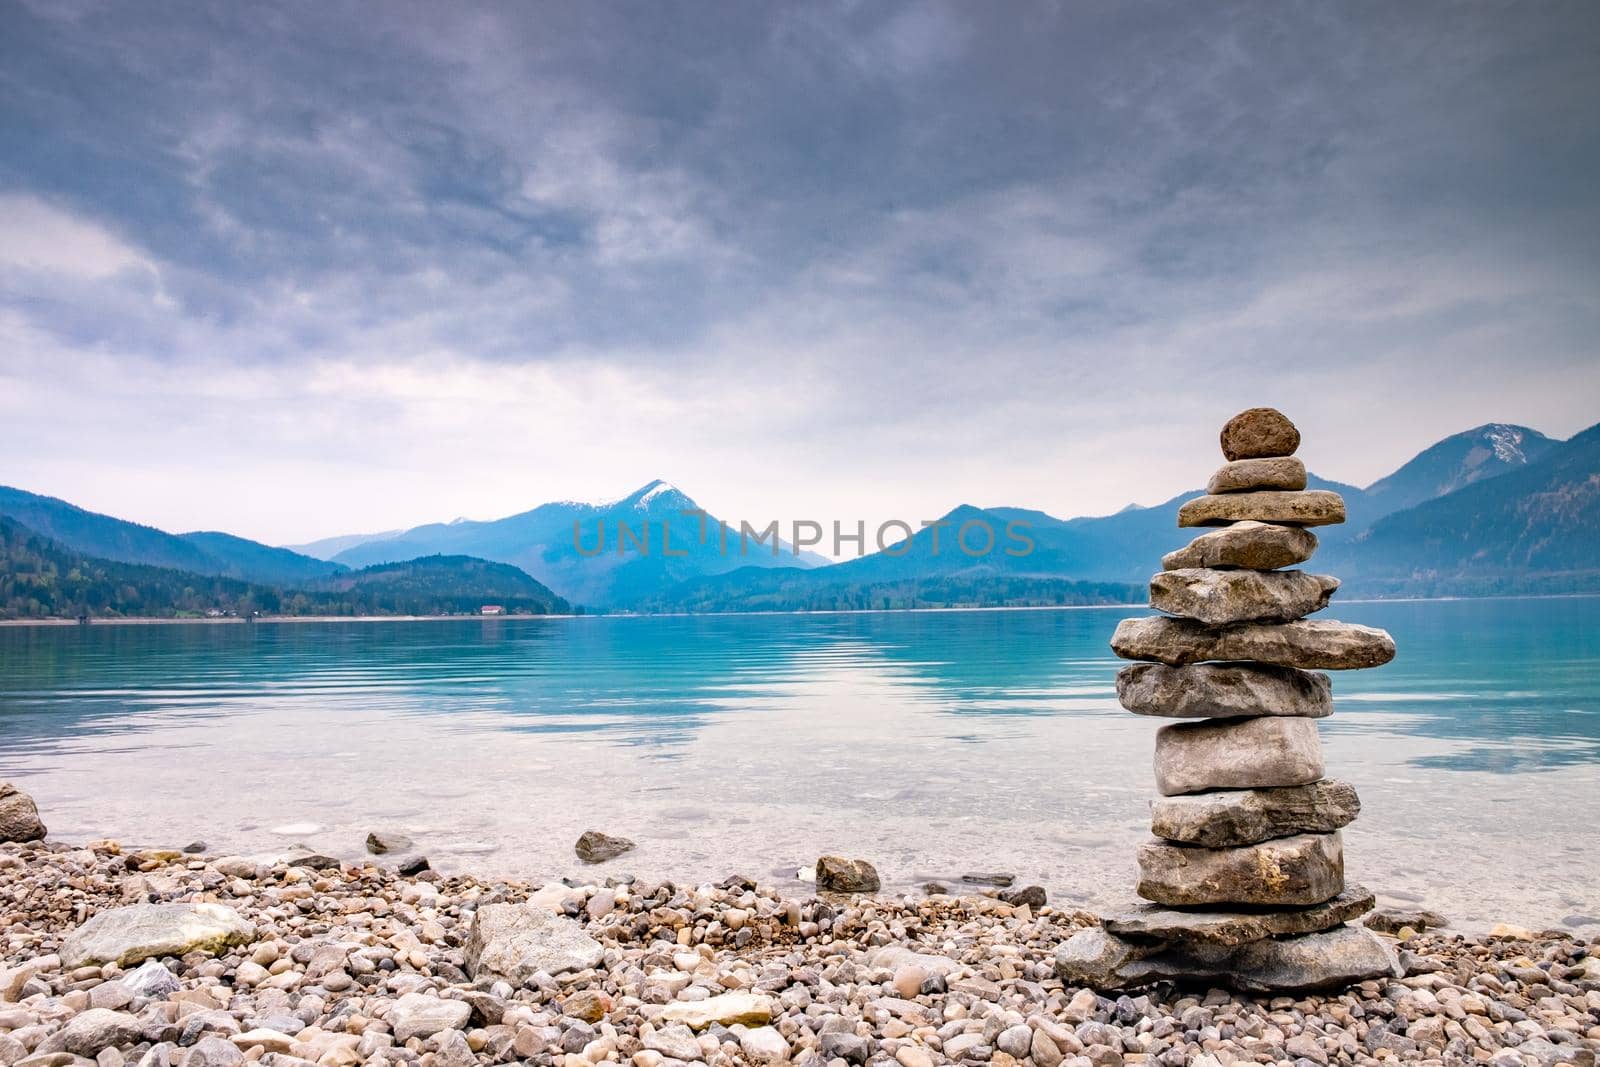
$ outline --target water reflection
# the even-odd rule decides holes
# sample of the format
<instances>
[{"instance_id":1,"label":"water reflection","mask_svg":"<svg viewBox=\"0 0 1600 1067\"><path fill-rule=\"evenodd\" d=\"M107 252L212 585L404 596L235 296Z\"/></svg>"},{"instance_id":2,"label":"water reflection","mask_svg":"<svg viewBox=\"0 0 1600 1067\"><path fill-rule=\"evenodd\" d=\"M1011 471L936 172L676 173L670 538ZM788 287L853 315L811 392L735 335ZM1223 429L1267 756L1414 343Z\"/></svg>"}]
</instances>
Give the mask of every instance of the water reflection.
<instances>
[{"instance_id":1,"label":"water reflection","mask_svg":"<svg viewBox=\"0 0 1600 1067\"><path fill-rule=\"evenodd\" d=\"M1119 711L1109 633L1132 608L971 613L36 628L0 628L0 776L18 778L45 803L57 833L180 843L202 835L225 847L266 851L284 844L270 827L315 822L328 851L357 851L367 828L385 820L434 834L430 852L468 857L490 848L506 873L564 873L576 832L602 819L641 841L640 862L663 876L702 877L736 867L760 873L806 861L823 845L877 856L891 881L970 867L1015 866L1067 898L1091 904L1128 879L1129 849L1143 834L1153 723ZM1575 911L1595 879L1592 860L1563 852L1569 834L1549 816L1559 810L1583 826L1600 817L1591 768L1600 757L1600 599L1343 604L1329 614L1390 629L1402 653L1389 667L1335 676L1338 714L1323 723L1330 768L1359 785L1367 809L1351 833L1352 853L1399 892L1447 893L1413 872L1447 870L1486 842L1543 876L1534 901L1526 877L1497 886L1480 880L1459 907Z\"/></svg>"}]
</instances>

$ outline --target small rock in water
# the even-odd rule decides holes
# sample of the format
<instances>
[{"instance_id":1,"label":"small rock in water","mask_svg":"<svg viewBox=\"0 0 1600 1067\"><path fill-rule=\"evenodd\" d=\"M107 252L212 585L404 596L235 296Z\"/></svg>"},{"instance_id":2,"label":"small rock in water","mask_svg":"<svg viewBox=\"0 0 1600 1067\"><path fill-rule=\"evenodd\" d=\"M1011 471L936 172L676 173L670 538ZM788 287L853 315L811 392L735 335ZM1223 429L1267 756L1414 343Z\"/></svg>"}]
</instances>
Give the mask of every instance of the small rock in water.
<instances>
[{"instance_id":1,"label":"small rock in water","mask_svg":"<svg viewBox=\"0 0 1600 1067\"><path fill-rule=\"evenodd\" d=\"M1271 407L1254 407L1239 413L1227 421L1222 428L1219 440L1224 457L1231 461L1294 455L1300 444L1300 432L1283 413Z\"/></svg>"},{"instance_id":2,"label":"small rock in water","mask_svg":"<svg viewBox=\"0 0 1600 1067\"><path fill-rule=\"evenodd\" d=\"M816 866L817 885L820 890L848 893L868 893L878 891L881 883L877 872L871 863L865 860L854 860L826 854L818 860Z\"/></svg>"},{"instance_id":3,"label":"small rock in water","mask_svg":"<svg viewBox=\"0 0 1600 1067\"><path fill-rule=\"evenodd\" d=\"M205 853L208 849L206 842L197 840L185 845L181 850L184 854L197 855Z\"/></svg>"},{"instance_id":4,"label":"small rock in water","mask_svg":"<svg viewBox=\"0 0 1600 1067\"><path fill-rule=\"evenodd\" d=\"M1035 908L1044 906L1047 902L1047 894L1043 887L1036 885L1012 888L1001 891L999 896L1002 901L1013 906L1027 906Z\"/></svg>"},{"instance_id":5,"label":"small rock in water","mask_svg":"<svg viewBox=\"0 0 1600 1067\"><path fill-rule=\"evenodd\" d=\"M1163 726L1157 733L1154 766L1158 790L1164 797L1220 789L1246 789L1307 785L1321 778L1325 768L1315 719L1291 717L1265 717L1261 718L1207 720Z\"/></svg>"},{"instance_id":6,"label":"small rock in water","mask_svg":"<svg viewBox=\"0 0 1600 1067\"><path fill-rule=\"evenodd\" d=\"M1305 489L1307 484L1307 472L1302 460L1289 456L1245 459L1231 461L1214 473L1207 485L1207 492L1211 494L1260 490L1283 490L1296 491Z\"/></svg>"},{"instance_id":7,"label":"small rock in water","mask_svg":"<svg viewBox=\"0 0 1600 1067\"><path fill-rule=\"evenodd\" d=\"M962 881L968 883L988 885L999 887L1008 887L1012 885L1015 879L1014 875L1007 873L967 873L962 876Z\"/></svg>"},{"instance_id":8,"label":"small rock in water","mask_svg":"<svg viewBox=\"0 0 1600 1067\"><path fill-rule=\"evenodd\" d=\"M47 832L32 798L8 782L0 781L0 842L25 842L44 838Z\"/></svg>"},{"instance_id":9,"label":"small rock in water","mask_svg":"<svg viewBox=\"0 0 1600 1067\"><path fill-rule=\"evenodd\" d=\"M1439 913L1423 909L1383 909L1371 913L1364 921L1364 925L1378 932L1392 935L1407 927L1419 932L1431 929L1437 929L1448 925L1448 920Z\"/></svg>"},{"instance_id":10,"label":"small rock in water","mask_svg":"<svg viewBox=\"0 0 1600 1067\"><path fill-rule=\"evenodd\" d=\"M366 848L369 853L376 855L397 852L406 852L413 848L413 841L408 837L400 833L385 831L373 831L368 834L366 840Z\"/></svg>"},{"instance_id":11,"label":"small rock in water","mask_svg":"<svg viewBox=\"0 0 1600 1067\"><path fill-rule=\"evenodd\" d=\"M586 863L602 863L633 850L636 846L632 840L620 837L612 836L596 830L587 830L578 839L575 846L576 855Z\"/></svg>"},{"instance_id":12,"label":"small rock in water","mask_svg":"<svg viewBox=\"0 0 1600 1067\"><path fill-rule=\"evenodd\" d=\"M1149 582L1151 608L1216 626L1247 622L1291 622L1326 608L1340 583L1335 578L1295 570L1281 571L1225 570L1206 568L1190 568L1157 572Z\"/></svg>"}]
</instances>

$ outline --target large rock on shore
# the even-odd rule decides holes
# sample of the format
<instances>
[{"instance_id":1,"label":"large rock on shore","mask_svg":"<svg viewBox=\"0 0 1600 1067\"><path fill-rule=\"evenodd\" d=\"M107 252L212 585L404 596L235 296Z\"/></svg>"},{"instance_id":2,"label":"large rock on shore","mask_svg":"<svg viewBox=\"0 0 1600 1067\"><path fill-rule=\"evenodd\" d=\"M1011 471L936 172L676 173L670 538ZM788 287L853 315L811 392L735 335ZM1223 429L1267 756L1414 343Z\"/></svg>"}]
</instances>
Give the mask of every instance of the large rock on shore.
<instances>
[{"instance_id":1,"label":"large rock on shore","mask_svg":"<svg viewBox=\"0 0 1600 1067\"><path fill-rule=\"evenodd\" d=\"M1339 926L1328 930L1293 937L1265 939L1234 947L1210 942L1138 944L1096 927L1077 932L1056 951L1056 973L1066 984L1116 991L1168 980L1190 984L1227 984L1239 990L1256 993L1297 993L1342 986L1372 978L1400 978L1403 973L1393 949L1363 927Z\"/></svg>"},{"instance_id":2,"label":"large rock on shore","mask_svg":"<svg viewBox=\"0 0 1600 1067\"><path fill-rule=\"evenodd\" d=\"M1307 785L1293 787L1233 790L1164 797L1151 801L1153 835L1177 843L1215 848L1247 845L1296 834L1332 832L1352 822L1360 812L1360 802L1355 789L1349 783L1334 779L1323 779Z\"/></svg>"},{"instance_id":3,"label":"large rock on shore","mask_svg":"<svg viewBox=\"0 0 1600 1067\"><path fill-rule=\"evenodd\" d=\"M1154 766L1158 790L1164 797L1217 789L1245 789L1307 785L1322 777L1324 766L1315 720L1305 718L1265 717L1239 720L1211 720L1165 726L1157 732Z\"/></svg>"},{"instance_id":4,"label":"large rock on shore","mask_svg":"<svg viewBox=\"0 0 1600 1067\"><path fill-rule=\"evenodd\" d=\"M1180 527L1208 526L1250 520L1305 526L1319 526L1343 523L1346 519L1345 503L1339 494L1325 490L1281 491L1266 490L1247 492L1205 495L1186 502L1179 510L1178 521Z\"/></svg>"},{"instance_id":5,"label":"large rock on shore","mask_svg":"<svg viewBox=\"0 0 1600 1067\"><path fill-rule=\"evenodd\" d=\"M576 923L536 904L497 903L481 905L475 910L464 950L468 972L476 980L502 979L520 986L540 972L551 976L598 966L604 956L604 948Z\"/></svg>"},{"instance_id":6,"label":"large rock on shore","mask_svg":"<svg viewBox=\"0 0 1600 1067\"><path fill-rule=\"evenodd\" d=\"M0 781L0 842L22 842L43 839L48 831L41 820L35 803L30 796L8 782Z\"/></svg>"},{"instance_id":7,"label":"large rock on shore","mask_svg":"<svg viewBox=\"0 0 1600 1067\"><path fill-rule=\"evenodd\" d=\"M1293 422L1276 409L1268 407L1254 407L1241 412L1226 422L1219 435L1220 444L1225 458L1231 461L1244 459L1289 456L1297 450L1300 442L1300 434Z\"/></svg>"},{"instance_id":8,"label":"large rock on shore","mask_svg":"<svg viewBox=\"0 0 1600 1067\"><path fill-rule=\"evenodd\" d=\"M1227 945L1239 945L1267 938L1318 932L1349 922L1370 911L1375 903L1373 894L1362 886L1349 886L1330 901L1306 907L1253 911L1180 910L1156 905L1148 905L1122 915L1106 918L1105 927L1108 932L1135 942L1161 942L1175 940L1199 941Z\"/></svg>"},{"instance_id":9,"label":"large rock on shore","mask_svg":"<svg viewBox=\"0 0 1600 1067\"><path fill-rule=\"evenodd\" d=\"M1252 521L1243 521L1200 534L1186 546L1164 556L1161 564L1167 570L1206 567L1236 567L1260 570L1273 570L1308 561L1317 549L1318 540L1315 534L1303 528Z\"/></svg>"},{"instance_id":10,"label":"large rock on shore","mask_svg":"<svg viewBox=\"0 0 1600 1067\"><path fill-rule=\"evenodd\" d=\"M1306 669L1339 670L1376 667L1392 661L1396 651L1393 640L1384 630L1330 620L1304 620L1278 625L1246 624L1216 628L1194 620L1154 616L1126 619L1119 623L1110 644L1119 657L1181 665L1206 661L1252 661Z\"/></svg>"},{"instance_id":11,"label":"large rock on shore","mask_svg":"<svg viewBox=\"0 0 1600 1067\"><path fill-rule=\"evenodd\" d=\"M866 860L852 859L831 855L825 855L818 859L815 869L818 889L835 892L852 893L869 893L878 891L880 887L880 878L874 866Z\"/></svg>"},{"instance_id":12,"label":"large rock on shore","mask_svg":"<svg viewBox=\"0 0 1600 1067\"><path fill-rule=\"evenodd\" d=\"M1237 848L1211 849L1154 842L1140 846L1137 857L1141 876L1136 890L1141 897L1163 905L1178 906L1230 904L1276 906L1316 905L1331 900L1343 890L1343 863L1341 838L1337 832L1330 834L1304 834Z\"/></svg>"},{"instance_id":13,"label":"large rock on shore","mask_svg":"<svg viewBox=\"0 0 1600 1067\"><path fill-rule=\"evenodd\" d=\"M1216 471L1208 482L1207 492L1211 494L1263 490L1299 491L1305 489L1307 484L1307 471L1302 461L1291 456L1245 459L1232 461Z\"/></svg>"},{"instance_id":14,"label":"large rock on shore","mask_svg":"<svg viewBox=\"0 0 1600 1067\"><path fill-rule=\"evenodd\" d=\"M1137 714L1177 718L1281 716L1324 717L1332 713L1331 681L1326 674L1268 665L1236 664L1201 664L1179 667L1153 663L1139 663L1123 668L1117 675L1117 691L1122 707Z\"/></svg>"},{"instance_id":15,"label":"large rock on shore","mask_svg":"<svg viewBox=\"0 0 1600 1067\"><path fill-rule=\"evenodd\" d=\"M1150 579L1150 607L1216 626L1247 622L1290 622L1325 608L1340 584L1336 578L1295 570L1283 571L1229 570L1190 568L1159 572Z\"/></svg>"},{"instance_id":16,"label":"large rock on shore","mask_svg":"<svg viewBox=\"0 0 1600 1067\"><path fill-rule=\"evenodd\" d=\"M59 951L63 966L69 970L92 964L115 963L125 968L151 958L184 955L194 951L217 954L229 947L253 942L257 931L232 908L216 903L170 903L166 904L136 904L99 913L67 935Z\"/></svg>"}]
</instances>

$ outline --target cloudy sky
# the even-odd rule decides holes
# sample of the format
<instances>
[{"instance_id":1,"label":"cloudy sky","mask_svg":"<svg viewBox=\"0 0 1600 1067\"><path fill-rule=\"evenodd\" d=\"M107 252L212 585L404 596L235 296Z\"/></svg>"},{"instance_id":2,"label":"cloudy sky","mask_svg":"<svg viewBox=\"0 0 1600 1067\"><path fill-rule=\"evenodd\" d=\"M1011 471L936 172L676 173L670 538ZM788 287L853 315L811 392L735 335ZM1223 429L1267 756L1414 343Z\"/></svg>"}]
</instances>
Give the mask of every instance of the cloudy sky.
<instances>
[{"instance_id":1,"label":"cloudy sky","mask_svg":"<svg viewBox=\"0 0 1600 1067\"><path fill-rule=\"evenodd\" d=\"M1594 3L933 3L179 4L0 0L0 481L171 529L219 528L275 542L518 511L548 499L613 497L662 476L729 518L932 518L957 503L1032 505L1065 516L1154 502L1201 483L1217 461L1215 430L1237 408L1275 403L1302 425L1307 461L1322 475L1365 484L1441 436L1487 421L1517 421L1563 437L1600 420L1600 9Z\"/></svg>"}]
</instances>

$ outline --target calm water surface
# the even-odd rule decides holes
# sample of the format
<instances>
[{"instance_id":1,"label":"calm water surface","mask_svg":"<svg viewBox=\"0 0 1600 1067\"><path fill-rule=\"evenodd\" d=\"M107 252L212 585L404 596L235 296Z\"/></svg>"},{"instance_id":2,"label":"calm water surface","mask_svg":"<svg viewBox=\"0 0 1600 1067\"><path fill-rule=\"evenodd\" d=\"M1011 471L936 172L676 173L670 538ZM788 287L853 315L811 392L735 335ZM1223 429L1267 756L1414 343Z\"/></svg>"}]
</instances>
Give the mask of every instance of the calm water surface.
<instances>
[{"instance_id":1,"label":"calm water surface","mask_svg":"<svg viewBox=\"0 0 1600 1067\"><path fill-rule=\"evenodd\" d=\"M604 870L704 881L739 870L782 881L825 850L871 857L891 888L974 870L1008 870L1047 886L1056 899L1104 909L1128 901L1134 844L1146 836L1154 723L1118 709L1107 641L1118 619L1144 609L793 616L0 628L0 773L34 794L55 837L177 845L201 838L214 850L269 856L297 842L354 858L369 828L407 829L439 866L540 878L575 873L572 842L589 826L635 838L640 850ZM1423 900L1469 928L1504 920L1547 926L1600 914L1596 828L1600 818L1600 598L1344 604L1326 614L1390 629L1401 647L1397 662L1378 670L1335 674L1336 715L1322 724L1330 773L1357 784L1364 815L1347 833L1348 872L1393 902Z\"/></svg>"}]
</instances>

